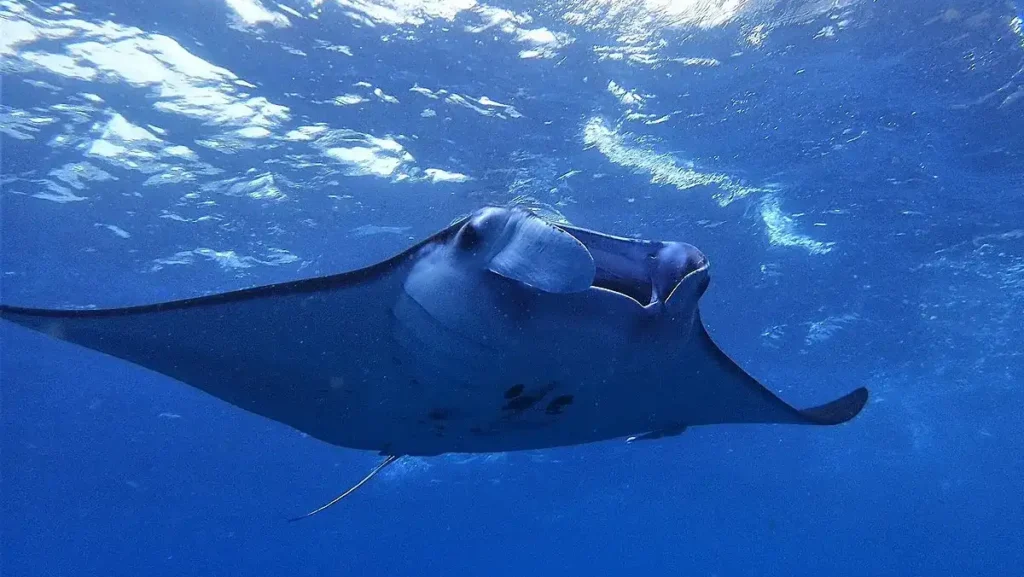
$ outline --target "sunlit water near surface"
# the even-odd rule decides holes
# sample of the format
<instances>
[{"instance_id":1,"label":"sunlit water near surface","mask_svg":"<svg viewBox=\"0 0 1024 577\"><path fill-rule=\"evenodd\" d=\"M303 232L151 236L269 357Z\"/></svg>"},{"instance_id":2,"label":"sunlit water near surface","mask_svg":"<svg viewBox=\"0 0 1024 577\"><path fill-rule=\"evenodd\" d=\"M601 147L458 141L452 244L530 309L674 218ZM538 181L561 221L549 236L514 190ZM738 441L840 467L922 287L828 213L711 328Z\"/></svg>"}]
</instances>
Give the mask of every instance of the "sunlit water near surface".
<instances>
[{"instance_id":1,"label":"sunlit water near surface","mask_svg":"<svg viewBox=\"0 0 1024 577\"><path fill-rule=\"evenodd\" d=\"M1024 563L1022 472L1024 388L1024 40L1020 7L1011 2L666 0L479 3L474 0L206 0L72 4L0 0L2 303L41 307L114 306L180 298L349 270L387 258L485 203L521 202L572 224L624 236L687 241L713 260L711 288L702 300L703 317L724 349L777 392L798 405L815 404L864 384L873 392L865 412L841 428L716 426L646 443L611 442L547 451L402 460L337 508L296 525L283 522L333 497L376 464L377 455L332 447L151 372L3 323L0 374L2 516L0 570L4 576L525 575L1013 575Z\"/></svg>"}]
</instances>

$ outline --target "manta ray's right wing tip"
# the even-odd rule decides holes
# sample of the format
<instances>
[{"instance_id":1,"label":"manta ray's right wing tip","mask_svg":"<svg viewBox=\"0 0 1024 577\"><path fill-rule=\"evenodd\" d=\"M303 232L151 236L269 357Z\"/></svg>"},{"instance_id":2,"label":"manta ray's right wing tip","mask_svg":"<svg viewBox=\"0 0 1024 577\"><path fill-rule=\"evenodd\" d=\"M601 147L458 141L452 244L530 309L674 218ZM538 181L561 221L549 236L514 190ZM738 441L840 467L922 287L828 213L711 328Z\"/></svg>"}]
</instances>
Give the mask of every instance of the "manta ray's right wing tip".
<instances>
[{"instance_id":1,"label":"manta ray's right wing tip","mask_svg":"<svg viewBox=\"0 0 1024 577\"><path fill-rule=\"evenodd\" d=\"M809 423L819 425L836 425L844 423L856 417L864 407L869 399L868 388L860 387L842 397L821 405L804 409L798 411Z\"/></svg>"}]
</instances>

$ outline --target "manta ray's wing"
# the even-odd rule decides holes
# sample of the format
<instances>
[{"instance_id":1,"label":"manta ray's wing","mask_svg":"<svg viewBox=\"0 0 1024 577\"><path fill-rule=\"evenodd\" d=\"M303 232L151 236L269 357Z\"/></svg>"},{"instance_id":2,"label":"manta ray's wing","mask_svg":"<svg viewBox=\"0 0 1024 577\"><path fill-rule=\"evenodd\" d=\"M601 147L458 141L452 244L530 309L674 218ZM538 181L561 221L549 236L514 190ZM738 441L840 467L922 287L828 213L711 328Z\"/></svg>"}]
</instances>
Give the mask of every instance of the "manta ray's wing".
<instances>
[{"instance_id":1,"label":"manta ray's wing","mask_svg":"<svg viewBox=\"0 0 1024 577\"><path fill-rule=\"evenodd\" d=\"M806 408L796 408L779 397L749 374L726 354L713 340L700 322L694 346L698 348L708 380L702 388L705 392L705 409L696 417L687 421L689 425L729 423L768 423L826 425L837 425L853 419L864 407L869 397L867 388L860 387L838 398L820 405Z\"/></svg>"},{"instance_id":2,"label":"manta ray's wing","mask_svg":"<svg viewBox=\"0 0 1024 577\"><path fill-rule=\"evenodd\" d=\"M391 306L400 291L404 273L431 242L443 242L458 225L454 225L390 259L356 271L183 300L122 308L69 310L37 309L0 305L0 318L62 340L110 355L174 378L241 408L288 425L331 443L341 420L349 430L358 430L360 415L327 414L341 407L375 401L367 397L379 393L372 380L386 378L392 363L378 341L391 322Z\"/></svg>"},{"instance_id":3,"label":"manta ray's wing","mask_svg":"<svg viewBox=\"0 0 1024 577\"><path fill-rule=\"evenodd\" d=\"M778 396L748 373L721 350L698 319L694 337L688 346L687 360L682 371L668 387L678 388L677 393L662 390L662 406L669 405L675 421L667 427L637 432L628 438L627 442L652 440L679 435L691 426L730 424L788 424L825 426L842 424L852 419L861 412L869 398L868 389L860 387L836 399L813 407L797 408Z\"/></svg>"}]
</instances>

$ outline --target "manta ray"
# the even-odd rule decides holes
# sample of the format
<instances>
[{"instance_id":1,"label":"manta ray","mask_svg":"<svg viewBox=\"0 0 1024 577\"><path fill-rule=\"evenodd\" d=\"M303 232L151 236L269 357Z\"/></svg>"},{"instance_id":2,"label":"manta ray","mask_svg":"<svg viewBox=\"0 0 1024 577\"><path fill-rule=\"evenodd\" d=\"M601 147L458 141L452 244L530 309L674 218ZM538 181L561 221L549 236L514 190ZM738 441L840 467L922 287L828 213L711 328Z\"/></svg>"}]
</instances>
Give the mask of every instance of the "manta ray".
<instances>
[{"instance_id":1,"label":"manta ray","mask_svg":"<svg viewBox=\"0 0 1024 577\"><path fill-rule=\"evenodd\" d=\"M355 486L311 515L339 501L400 457L535 450L623 438L631 442L677 435L689 427L737 423L836 425L856 417L869 397L864 387L816 407L792 407L746 372L715 344L702 322L698 304L710 281L708 257L690 243L625 238L555 222L520 206L484 206L387 260L348 272L178 300L118 308L57 310L0 305L0 317L28 328L139 365L199 389L234 406L281 423L335 446L374 451L386 458Z\"/></svg>"}]
</instances>

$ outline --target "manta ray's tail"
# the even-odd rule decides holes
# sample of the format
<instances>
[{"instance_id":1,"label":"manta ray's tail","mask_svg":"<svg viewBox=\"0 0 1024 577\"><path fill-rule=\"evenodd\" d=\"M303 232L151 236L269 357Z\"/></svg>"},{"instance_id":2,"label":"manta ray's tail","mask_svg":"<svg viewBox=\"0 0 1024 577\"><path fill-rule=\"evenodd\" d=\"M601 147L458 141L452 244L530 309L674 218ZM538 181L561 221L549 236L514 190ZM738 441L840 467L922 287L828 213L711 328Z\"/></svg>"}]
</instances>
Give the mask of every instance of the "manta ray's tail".
<instances>
[{"instance_id":1,"label":"manta ray's tail","mask_svg":"<svg viewBox=\"0 0 1024 577\"><path fill-rule=\"evenodd\" d=\"M350 495L371 479L378 473L385 468L398 460L401 457L397 455L389 455L380 463L376 466L361 480L331 501L320 507L303 515L289 519L289 522L295 522L315 515L331 507Z\"/></svg>"}]
</instances>

